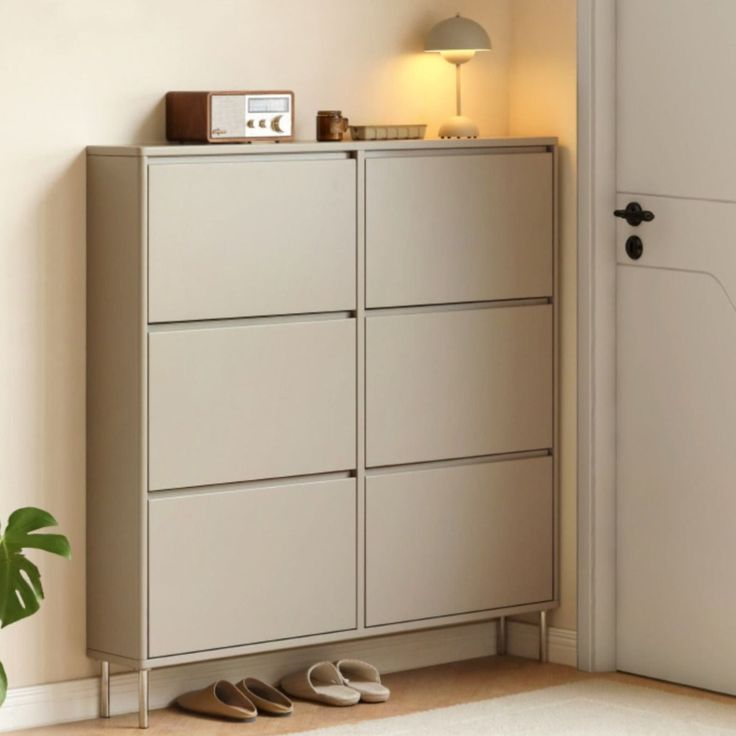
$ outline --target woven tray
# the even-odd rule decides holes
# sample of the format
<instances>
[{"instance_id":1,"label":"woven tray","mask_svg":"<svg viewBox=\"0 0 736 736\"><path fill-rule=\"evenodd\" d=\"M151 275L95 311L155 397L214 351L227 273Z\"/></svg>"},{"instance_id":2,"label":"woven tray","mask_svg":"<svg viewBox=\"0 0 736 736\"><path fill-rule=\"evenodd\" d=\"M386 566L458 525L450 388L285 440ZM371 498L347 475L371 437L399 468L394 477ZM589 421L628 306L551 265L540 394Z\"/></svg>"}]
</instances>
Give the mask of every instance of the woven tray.
<instances>
[{"instance_id":1,"label":"woven tray","mask_svg":"<svg viewBox=\"0 0 736 736\"><path fill-rule=\"evenodd\" d=\"M413 139L423 139L425 135L427 126L426 124L406 124L402 125L353 125L349 126L353 140L390 140Z\"/></svg>"}]
</instances>

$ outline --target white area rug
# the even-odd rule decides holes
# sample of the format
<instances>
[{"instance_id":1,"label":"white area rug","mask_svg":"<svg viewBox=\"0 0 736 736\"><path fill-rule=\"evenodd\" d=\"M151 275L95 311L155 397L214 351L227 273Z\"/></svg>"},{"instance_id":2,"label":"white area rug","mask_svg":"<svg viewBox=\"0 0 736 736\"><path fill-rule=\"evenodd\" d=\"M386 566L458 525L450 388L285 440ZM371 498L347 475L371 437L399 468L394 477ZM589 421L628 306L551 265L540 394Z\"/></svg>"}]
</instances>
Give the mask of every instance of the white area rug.
<instances>
[{"instance_id":1,"label":"white area rug","mask_svg":"<svg viewBox=\"0 0 736 736\"><path fill-rule=\"evenodd\" d=\"M599 680L575 683L463 705L324 729L309 731L310 736L438 736L608 736L702 736L736 734L736 700L733 706L695 697L680 696L652 689Z\"/></svg>"}]
</instances>

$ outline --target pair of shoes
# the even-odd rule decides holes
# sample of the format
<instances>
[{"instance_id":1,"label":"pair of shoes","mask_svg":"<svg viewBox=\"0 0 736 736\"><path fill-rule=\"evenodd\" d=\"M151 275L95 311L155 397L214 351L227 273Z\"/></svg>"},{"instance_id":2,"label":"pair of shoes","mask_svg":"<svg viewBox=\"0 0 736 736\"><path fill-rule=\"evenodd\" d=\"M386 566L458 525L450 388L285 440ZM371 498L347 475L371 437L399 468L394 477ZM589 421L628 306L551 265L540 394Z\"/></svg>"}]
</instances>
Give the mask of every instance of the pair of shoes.
<instances>
[{"instance_id":1,"label":"pair of shoes","mask_svg":"<svg viewBox=\"0 0 736 736\"><path fill-rule=\"evenodd\" d=\"M235 685L225 680L220 680L200 690L193 691L180 696L176 700L177 705L186 710L200 714L225 718L246 722L254 721L259 713L274 716L290 716L293 711L293 705L290 699L273 687L255 678L245 678Z\"/></svg>"},{"instance_id":2,"label":"pair of shoes","mask_svg":"<svg viewBox=\"0 0 736 736\"><path fill-rule=\"evenodd\" d=\"M367 703L385 702L390 696L390 690L382 685L378 671L374 666L359 660L344 659L335 663L327 662L319 662L305 670L297 672L283 678L280 683L281 688L290 695L298 698L335 706L349 706L357 704L361 700Z\"/></svg>"}]
</instances>

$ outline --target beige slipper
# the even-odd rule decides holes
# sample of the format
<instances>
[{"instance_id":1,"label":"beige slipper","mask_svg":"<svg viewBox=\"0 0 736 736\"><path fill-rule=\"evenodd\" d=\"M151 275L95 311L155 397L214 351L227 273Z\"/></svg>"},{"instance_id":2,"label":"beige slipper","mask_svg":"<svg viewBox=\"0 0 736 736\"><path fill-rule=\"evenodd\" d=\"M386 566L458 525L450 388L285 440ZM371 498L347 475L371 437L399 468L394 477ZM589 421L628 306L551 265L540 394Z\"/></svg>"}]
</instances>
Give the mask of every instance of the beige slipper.
<instances>
[{"instance_id":1,"label":"beige slipper","mask_svg":"<svg viewBox=\"0 0 736 736\"><path fill-rule=\"evenodd\" d=\"M256 708L246 695L233 684L224 680L220 680L200 690L190 692L180 696L176 699L176 703L182 708L195 713L243 721L254 721L257 716Z\"/></svg>"},{"instance_id":2,"label":"beige slipper","mask_svg":"<svg viewBox=\"0 0 736 736\"><path fill-rule=\"evenodd\" d=\"M330 662L319 662L306 669L287 676L282 679L280 685L289 695L303 699L335 706L352 706L360 701L360 693L353 689L344 685L342 678L336 667Z\"/></svg>"},{"instance_id":3,"label":"beige slipper","mask_svg":"<svg viewBox=\"0 0 736 736\"><path fill-rule=\"evenodd\" d=\"M386 702L390 696L390 690L382 684L378 670L373 666L363 661L352 659L344 659L335 663L345 685L359 692L362 701L368 703Z\"/></svg>"},{"instance_id":4,"label":"beige slipper","mask_svg":"<svg viewBox=\"0 0 736 736\"><path fill-rule=\"evenodd\" d=\"M259 714L267 714L273 716L290 716L293 712L293 703L288 697L272 686L262 681L255 678L245 678L235 685L248 699L254 703Z\"/></svg>"}]
</instances>

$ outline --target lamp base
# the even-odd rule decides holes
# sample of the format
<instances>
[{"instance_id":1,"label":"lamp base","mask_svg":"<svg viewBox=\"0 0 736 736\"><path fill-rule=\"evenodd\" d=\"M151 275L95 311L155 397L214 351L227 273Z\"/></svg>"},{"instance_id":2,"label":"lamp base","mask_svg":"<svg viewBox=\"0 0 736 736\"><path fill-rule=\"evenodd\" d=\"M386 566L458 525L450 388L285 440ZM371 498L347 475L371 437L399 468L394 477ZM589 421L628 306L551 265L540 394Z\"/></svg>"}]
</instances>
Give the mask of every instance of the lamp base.
<instances>
[{"instance_id":1,"label":"lamp base","mask_svg":"<svg viewBox=\"0 0 736 736\"><path fill-rule=\"evenodd\" d=\"M465 116L453 116L443 123L440 128L438 134L440 138L477 138L479 135L479 128L471 119Z\"/></svg>"}]
</instances>

